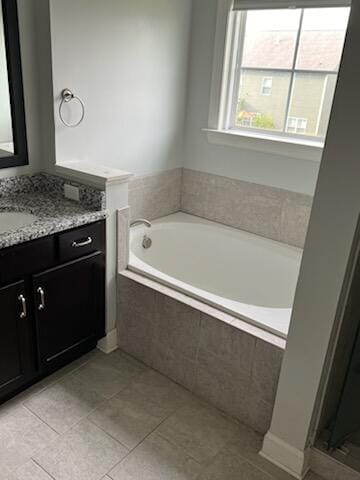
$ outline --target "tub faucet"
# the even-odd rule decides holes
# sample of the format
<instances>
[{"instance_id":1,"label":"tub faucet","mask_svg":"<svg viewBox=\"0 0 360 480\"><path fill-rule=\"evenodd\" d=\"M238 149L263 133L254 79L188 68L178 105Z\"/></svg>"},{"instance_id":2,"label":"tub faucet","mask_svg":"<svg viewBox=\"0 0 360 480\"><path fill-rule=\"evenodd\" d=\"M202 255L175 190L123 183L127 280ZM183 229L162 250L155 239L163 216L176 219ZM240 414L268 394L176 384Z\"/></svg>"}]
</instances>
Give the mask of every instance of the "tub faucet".
<instances>
[{"instance_id":1,"label":"tub faucet","mask_svg":"<svg viewBox=\"0 0 360 480\"><path fill-rule=\"evenodd\" d=\"M151 222L145 219L138 219L131 222L130 227L133 227L137 225L144 225L149 228L153 227L152 226Z\"/></svg>"}]
</instances>

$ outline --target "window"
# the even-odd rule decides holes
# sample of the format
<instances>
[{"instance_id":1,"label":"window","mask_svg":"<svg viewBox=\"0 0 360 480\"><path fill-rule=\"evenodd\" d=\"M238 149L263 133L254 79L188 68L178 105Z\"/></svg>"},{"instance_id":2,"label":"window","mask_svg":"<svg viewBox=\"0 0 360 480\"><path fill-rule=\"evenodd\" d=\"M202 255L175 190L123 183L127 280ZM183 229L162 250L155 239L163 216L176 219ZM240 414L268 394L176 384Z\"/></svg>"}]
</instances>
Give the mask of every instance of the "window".
<instances>
[{"instance_id":1,"label":"window","mask_svg":"<svg viewBox=\"0 0 360 480\"><path fill-rule=\"evenodd\" d=\"M297 133L304 134L306 133L307 125L307 119L303 118L292 117L288 117L286 131L289 133Z\"/></svg>"},{"instance_id":2,"label":"window","mask_svg":"<svg viewBox=\"0 0 360 480\"><path fill-rule=\"evenodd\" d=\"M261 94L264 95L271 95L272 91L272 85L273 81L272 77L264 77L262 81Z\"/></svg>"},{"instance_id":3,"label":"window","mask_svg":"<svg viewBox=\"0 0 360 480\"><path fill-rule=\"evenodd\" d=\"M322 147L327 131L344 44L350 11L350 0L278 0L273 2L274 8L268 8L269 0L218 0L227 4L226 20L223 25L222 38L226 37L225 53L219 46L215 52L212 97L209 120L209 133L218 134L223 133L241 136L245 143L244 137L269 141L273 139L279 144L285 141L288 155L289 144L304 145L318 150ZM218 30L222 24L218 21Z\"/></svg>"}]
</instances>

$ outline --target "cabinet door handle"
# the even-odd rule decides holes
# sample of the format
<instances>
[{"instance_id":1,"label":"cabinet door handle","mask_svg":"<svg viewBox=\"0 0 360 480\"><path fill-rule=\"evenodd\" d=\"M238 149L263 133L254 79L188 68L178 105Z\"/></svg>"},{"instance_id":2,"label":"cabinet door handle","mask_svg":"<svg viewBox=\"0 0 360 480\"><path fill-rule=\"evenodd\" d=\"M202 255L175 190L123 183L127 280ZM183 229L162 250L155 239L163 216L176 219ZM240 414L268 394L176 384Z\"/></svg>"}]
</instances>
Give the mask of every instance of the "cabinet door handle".
<instances>
[{"instance_id":1,"label":"cabinet door handle","mask_svg":"<svg viewBox=\"0 0 360 480\"><path fill-rule=\"evenodd\" d=\"M90 237L87 237L87 239L81 242L75 241L72 243L72 247L75 248L79 248L84 247L91 244L93 241L94 240Z\"/></svg>"},{"instance_id":2,"label":"cabinet door handle","mask_svg":"<svg viewBox=\"0 0 360 480\"><path fill-rule=\"evenodd\" d=\"M22 294L20 295L19 295L18 299L21 303L22 310L20 314L20 318L23 319L27 317L27 310L26 299L24 295Z\"/></svg>"},{"instance_id":3,"label":"cabinet door handle","mask_svg":"<svg viewBox=\"0 0 360 480\"><path fill-rule=\"evenodd\" d=\"M41 311L45 309L45 294L44 290L40 287L38 287L37 290L37 292L40 296L40 304L38 306L38 310Z\"/></svg>"}]
</instances>

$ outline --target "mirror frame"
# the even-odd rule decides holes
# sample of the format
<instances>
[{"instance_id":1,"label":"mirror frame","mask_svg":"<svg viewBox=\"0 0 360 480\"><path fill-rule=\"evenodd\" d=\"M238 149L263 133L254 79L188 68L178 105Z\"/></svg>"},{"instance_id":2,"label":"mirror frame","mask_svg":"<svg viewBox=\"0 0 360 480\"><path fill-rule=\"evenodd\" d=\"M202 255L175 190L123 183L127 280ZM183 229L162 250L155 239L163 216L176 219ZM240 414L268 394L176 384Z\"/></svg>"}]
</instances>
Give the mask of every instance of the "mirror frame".
<instances>
[{"instance_id":1,"label":"mirror frame","mask_svg":"<svg viewBox=\"0 0 360 480\"><path fill-rule=\"evenodd\" d=\"M0 169L5 168L27 165L29 163L28 156L24 97L22 73L20 41L18 17L17 0L1 0L0 9L2 7L4 28L5 43L9 82L10 100L12 119L13 140L15 153L0 158Z\"/></svg>"}]
</instances>

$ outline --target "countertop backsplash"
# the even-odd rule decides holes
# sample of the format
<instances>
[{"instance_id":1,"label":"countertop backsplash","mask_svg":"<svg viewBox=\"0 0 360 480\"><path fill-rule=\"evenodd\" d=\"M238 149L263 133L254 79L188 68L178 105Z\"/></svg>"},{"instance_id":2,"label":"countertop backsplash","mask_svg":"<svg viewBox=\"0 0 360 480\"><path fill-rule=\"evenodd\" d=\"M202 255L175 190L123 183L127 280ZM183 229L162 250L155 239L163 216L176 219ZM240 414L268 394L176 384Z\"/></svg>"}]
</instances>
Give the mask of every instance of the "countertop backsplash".
<instances>
[{"instance_id":1,"label":"countertop backsplash","mask_svg":"<svg viewBox=\"0 0 360 480\"><path fill-rule=\"evenodd\" d=\"M86 207L98 210L105 210L106 206L106 201L105 192L90 186L62 178L58 176L46 173L38 173L40 174L18 176L2 179L0 179L0 198L7 196L12 196L20 194L37 193L41 193L53 196L57 196L64 197L64 185L68 184L79 188L80 199L79 203Z\"/></svg>"}]
</instances>

